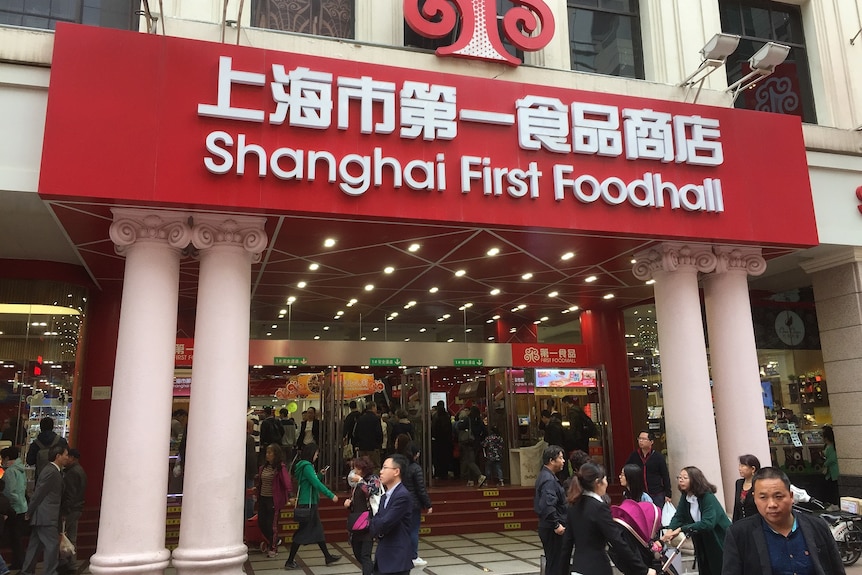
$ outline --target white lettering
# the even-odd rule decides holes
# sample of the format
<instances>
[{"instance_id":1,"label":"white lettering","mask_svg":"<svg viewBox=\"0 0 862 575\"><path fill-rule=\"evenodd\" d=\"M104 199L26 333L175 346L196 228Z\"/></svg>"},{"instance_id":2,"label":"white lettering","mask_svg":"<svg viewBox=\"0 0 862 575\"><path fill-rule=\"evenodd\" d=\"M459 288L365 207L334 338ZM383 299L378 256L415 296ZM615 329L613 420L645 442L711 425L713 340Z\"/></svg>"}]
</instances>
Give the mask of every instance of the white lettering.
<instances>
[{"instance_id":1,"label":"white lettering","mask_svg":"<svg viewBox=\"0 0 862 575\"><path fill-rule=\"evenodd\" d=\"M371 168L369 156L361 156L357 154L349 154L344 156L339 164L339 176L343 182L339 186L342 191L347 194L353 196L358 196L363 194L369 188ZM351 164L355 164L361 167L360 175L354 176L350 173L349 168Z\"/></svg>"},{"instance_id":2,"label":"white lettering","mask_svg":"<svg viewBox=\"0 0 862 575\"><path fill-rule=\"evenodd\" d=\"M206 139L206 148L208 152L217 156L222 159L222 163L218 164L209 157L204 158L205 167L212 173L220 175L228 173L233 168L233 156L228 152L217 145L217 143L222 142L228 147L233 147L233 138L225 132L221 131L216 131L209 134Z\"/></svg>"}]
</instances>

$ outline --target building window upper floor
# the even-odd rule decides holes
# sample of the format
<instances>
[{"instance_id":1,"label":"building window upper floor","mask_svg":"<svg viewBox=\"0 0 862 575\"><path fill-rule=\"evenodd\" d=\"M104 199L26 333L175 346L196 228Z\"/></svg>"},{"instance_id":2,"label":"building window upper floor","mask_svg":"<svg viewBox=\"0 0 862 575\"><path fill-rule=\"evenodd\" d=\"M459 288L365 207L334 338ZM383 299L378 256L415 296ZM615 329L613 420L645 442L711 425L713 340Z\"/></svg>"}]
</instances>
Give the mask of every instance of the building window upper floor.
<instances>
[{"instance_id":1,"label":"building window upper floor","mask_svg":"<svg viewBox=\"0 0 862 575\"><path fill-rule=\"evenodd\" d=\"M135 12L140 3L129 0L0 0L0 24L43 29L55 29L57 22L68 22L129 30L136 29L138 24Z\"/></svg>"},{"instance_id":2,"label":"building window upper floor","mask_svg":"<svg viewBox=\"0 0 862 575\"><path fill-rule=\"evenodd\" d=\"M644 66L638 0L567 0L569 40L572 70L639 79L644 79Z\"/></svg>"},{"instance_id":3,"label":"building window upper floor","mask_svg":"<svg viewBox=\"0 0 862 575\"><path fill-rule=\"evenodd\" d=\"M252 2L251 22L253 26L262 28L338 38L346 38L351 39L355 37L355 11L354 0L257 0Z\"/></svg>"},{"instance_id":4,"label":"building window upper floor","mask_svg":"<svg viewBox=\"0 0 862 575\"><path fill-rule=\"evenodd\" d=\"M719 0L722 32L739 35L741 39L738 48L726 61L727 83L733 83L751 71L747 60L767 42L776 42L790 47L789 55L783 63L776 67L775 72L752 88L741 93L735 102L735 107L763 111L797 115L810 124L816 122L815 108L801 13L799 6L764 0Z\"/></svg>"}]
</instances>

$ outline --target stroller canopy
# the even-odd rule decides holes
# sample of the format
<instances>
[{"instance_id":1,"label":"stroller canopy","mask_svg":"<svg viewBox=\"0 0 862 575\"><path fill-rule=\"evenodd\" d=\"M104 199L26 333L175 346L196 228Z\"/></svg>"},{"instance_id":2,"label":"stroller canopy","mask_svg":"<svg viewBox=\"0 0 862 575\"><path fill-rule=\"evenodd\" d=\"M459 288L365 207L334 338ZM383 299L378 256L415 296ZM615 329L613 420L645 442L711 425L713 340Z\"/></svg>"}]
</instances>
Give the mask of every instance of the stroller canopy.
<instances>
[{"instance_id":1,"label":"stroller canopy","mask_svg":"<svg viewBox=\"0 0 862 575\"><path fill-rule=\"evenodd\" d=\"M618 506L611 506L612 517L619 523L623 524L631 533L637 537L642 545L648 546L650 541L656 537L661 524L661 510L651 502L638 502L626 499Z\"/></svg>"}]
</instances>

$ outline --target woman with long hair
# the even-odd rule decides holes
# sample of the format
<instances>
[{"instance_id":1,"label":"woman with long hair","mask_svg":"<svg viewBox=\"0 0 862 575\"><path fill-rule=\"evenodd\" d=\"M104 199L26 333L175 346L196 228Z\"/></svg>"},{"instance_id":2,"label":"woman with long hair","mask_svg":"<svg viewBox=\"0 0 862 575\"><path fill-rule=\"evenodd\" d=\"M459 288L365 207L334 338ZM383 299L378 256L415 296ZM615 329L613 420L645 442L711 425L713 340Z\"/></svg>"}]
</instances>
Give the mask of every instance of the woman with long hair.
<instances>
[{"instance_id":1,"label":"woman with long hair","mask_svg":"<svg viewBox=\"0 0 862 575\"><path fill-rule=\"evenodd\" d=\"M623 489L623 497L634 501L653 502L653 499L645 492L643 482L643 475L641 467L636 464L626 464L622 469L619 476L620 482Z\"/></svg>"},{"instance_id":2,"label":"woman with long hair","mask_svg":"<svg viewBox=\"0 0 862 575\"><path fill-rule=\"evenodd\" d=\"M287 469L283 462L283 452L280 445L273 443L266 447L264 464L260 467L255 479L255 484L258 501L258 526L265 539L267 557L272 558L277 556L278 541L277 520L280 511L286 504L292 494L292 483Z\"/></svg>"},{"instance_id":3,"label":"woman with long hair","mask_svg":"<svg viewBox=\"0 0 862 575\"><path fill-rule=\"evenodd\" d=\"M616 567L626 575L655 575L655 570L647 567L640 556L627 543L623 538L618 524L614 522L609 506L603 500L608 484L604 468L600 465L590 462L585 462L572 479L567 495L568 506L566 529L563 542L563 568L561 572L567 574L573 572L594 575L612 575L612 570L606 549L609 544L613 551ZM561 575L559 572L550 575Z\"/></svg>"},{"instance_id":4,"label":"woman with long hair","mask_svg":"<svg viewBox=\"0 0 862 575\"><path fill-rule=\"evenodd\" d=\"M754 475L761 467L759 460L756 456L749 454L739 456L739 464L738 468L740 477L736 482L735 489L734 506L732 516L732 521L735 522L740 519L759 514L754 501L753 488L753 479Z\"/></svg>"},{"instance_id":5,"label":"woman with long hair","mask_svg":"<svg viewBox=\"0 0 862 575\"><path fill-rule=\"evenodd\" d=\"M345 500L344 506L351 512L360 512L370 508L372 515L376 513L383 490L379 476L374 473L374 466L369 457L363 456L352 460L352 468L347 478L352 491L350 497ZM349 532L349 539L356 559L362 567L362 575L373 575L373 562L372 558L373 538L369 532Z\"/></svg>"},{"instance_id":6,"label":"woman with long hair","mask_svg":"<svg viewBox=\"0 0 862 575\"><path fill-rule=\"evenodd\" d=\"M717 575L721 572L723 557L723 548L726 532L730 525L730 521L715 495L717 488L707 480L699 468L690 466L682 469L677 477L681 497L678 504L676 513L669 523L670 531L661 538L668 543L682 531L691 536L695 549L699 575Z\"/></svg>"},{"instance_id":7,"label":"woman with long hair","mask_svg":"<svg viewBox=\"0 0 862 575\"><path fill-rule=\"evenodd\" d=\"M294 514L298 524L298 528L294 534L288 558L284 565L285 569L295 569L299 567L295 560L300 546L313 543L317 543L323 553L327 565L340 560L342 556L331 554L327 547L324 533L318 510L320 492L337 504L339 498L321 482L322 474L314 470L314 463L319 457L319 449L316 443L308 443L303 446L299 456L294 463L291 471L297 491L297 499ZM303 517L297 517L299 512L308 513ZM305 507L311 512L305 512Z\"/></svg>"}]
</instances>

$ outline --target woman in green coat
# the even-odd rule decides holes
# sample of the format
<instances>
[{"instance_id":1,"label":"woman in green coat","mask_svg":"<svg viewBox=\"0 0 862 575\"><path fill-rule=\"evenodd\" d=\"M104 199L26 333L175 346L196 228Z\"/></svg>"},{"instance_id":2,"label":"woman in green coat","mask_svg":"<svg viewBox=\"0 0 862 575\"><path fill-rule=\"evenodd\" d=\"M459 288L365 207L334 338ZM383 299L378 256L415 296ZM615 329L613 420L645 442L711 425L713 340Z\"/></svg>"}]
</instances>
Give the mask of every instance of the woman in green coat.
<instances>
[{"instance_id":1,"label":"woman in green coat","mask_svg":"<svg viewBox=\"0 0 862 575\"><path fill-rule=\"evenodd\" d=\"M328 489L322 481L322 472L315 472L314 463L319 455L319 448L314 442L303 446L299 457L294 464L291 472L297 492L297 498L294 516L298 523L298 527L293 536L288 559L285 563L285 569L297 569L298 565L295 560L300 546L312 543L317 543L323 553L326 565L333 563L341 559L341 555L334 555L329 552L326 543L323 529L318 510L318 503L321 493L334 502L338 503L338 497ZM299 513L306 509L310 509L306 516L300 517Z\"/></svg>"},{"instance_id":2,"label":"woman in green coat","mask_svg":"<svg viewBox=\"0 0 862 575\"><path fill-rule=\"evenodd\" d=\"M700 575L717 575L721 573L723 557L723 546L726 533L731 524L725 511L714 494L717 490L716 486L708 482L698 467L684 467L677 477L679 490L682 494L676 512L669 525L671 531L661 538L668 543L682 531L691 537L694 545L698 571Z\"/></svg>"}]
</instances>

